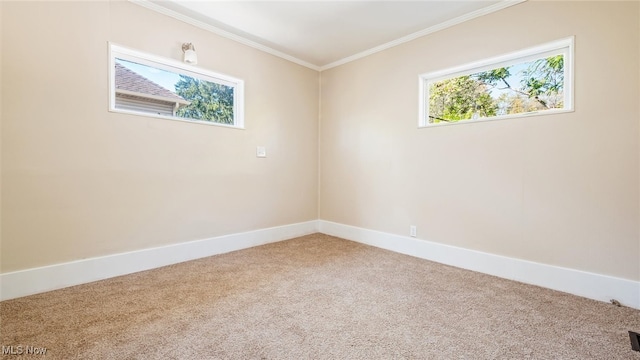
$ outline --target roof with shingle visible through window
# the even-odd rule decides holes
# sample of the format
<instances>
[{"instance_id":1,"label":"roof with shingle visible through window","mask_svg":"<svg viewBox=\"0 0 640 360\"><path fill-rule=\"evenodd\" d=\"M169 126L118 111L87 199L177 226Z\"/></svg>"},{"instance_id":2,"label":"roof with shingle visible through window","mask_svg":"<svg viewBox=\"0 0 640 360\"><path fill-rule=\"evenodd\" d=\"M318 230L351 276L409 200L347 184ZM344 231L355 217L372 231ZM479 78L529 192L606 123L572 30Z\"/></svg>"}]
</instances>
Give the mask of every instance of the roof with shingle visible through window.
<instances>
[{"instance_id":1,"label":"roof with shingle visible through window","mask_svg":"<svg viewBox=\"0 0 640 360\"><path fill-rule=\"evenodd\" d=\"M148 95L152 95L156 97L161 97L171 101L183 103L188 103L185 99L171 91L159 85L145 77L135 72L116 62L115 65L115 82L116 92L120 90L137 93L141 96Z\"/></svg>"}]
</instances>

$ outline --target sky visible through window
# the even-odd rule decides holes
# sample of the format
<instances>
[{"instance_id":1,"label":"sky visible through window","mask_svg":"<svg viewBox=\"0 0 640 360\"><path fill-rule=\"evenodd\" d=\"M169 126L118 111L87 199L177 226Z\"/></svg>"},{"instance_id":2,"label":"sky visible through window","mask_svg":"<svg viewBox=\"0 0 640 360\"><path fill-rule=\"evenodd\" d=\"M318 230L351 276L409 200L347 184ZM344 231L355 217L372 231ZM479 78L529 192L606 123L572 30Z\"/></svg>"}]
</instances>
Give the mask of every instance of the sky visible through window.
<instances>
[{"instance_id":1,"label":"sky visible through window","mask_svg":"<svg viewBox=\"0 0 640 360\"><path fill-rule=\"evenodd\" d=\"M511 75L506 79L510 84L515 87L520 87L520 85L524 75L523 73L529 66L532 63L530 62L510 66L510 71ZM490 93L493 98L497 98L503 94L509 94L511 90L500 86L497 86L489 90ZM471 75L473 76L478 73Z\"/></svg>"}]
</instances>

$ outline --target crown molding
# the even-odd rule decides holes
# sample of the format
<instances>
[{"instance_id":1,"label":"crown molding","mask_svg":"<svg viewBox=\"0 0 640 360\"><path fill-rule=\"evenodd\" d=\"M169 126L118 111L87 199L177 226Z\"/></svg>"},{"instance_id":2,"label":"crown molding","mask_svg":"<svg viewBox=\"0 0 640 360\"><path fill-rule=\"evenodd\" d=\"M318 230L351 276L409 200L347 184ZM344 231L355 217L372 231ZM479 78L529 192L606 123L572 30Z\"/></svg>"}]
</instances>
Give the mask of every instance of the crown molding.
<instances>
[{"instance_id":1,"label":"crown molding","mask_svg":"<svg viewBox=\"0 0 640 360\"><path fill-rule=\"evenodd\" d=\"M368 56L402 44L447 28L521 3L528 0L504 0L492 5L455 18L419 31L400 38L344 58L325 65L316 65L254 41L182 14L154 3L149 0L127 0L132 3L171 17L215 34L243 44L286 60L319 72L333 68Z\"/></svg>"},{"instance_id":2,"label":"crown molding","mask_svg":"<svg viewBox=\"0 0 640 360\"><path fill-rule=\"evenodd\" d=\"M148 0L128 0L129 2L171 17L215 34L259 50L281 58L316 71L320 71L320 67L308 62L256 42L203 22L156 4Z\"/></svg>"},{"instance_id":3,"label":"crown molding","mask_svg":"<svg viewBox=\"0 0 640 360\"><path fill-rule=\"evenodd\" d=\"M384 44L375 47L325 65L320 66L320 71L324 71L368 56L382 51L405 43L447 28L506 8L526 1L528 0L505 0L488 7L483 8L427 28L405 36Z\"/></svg>"}]
</instances>

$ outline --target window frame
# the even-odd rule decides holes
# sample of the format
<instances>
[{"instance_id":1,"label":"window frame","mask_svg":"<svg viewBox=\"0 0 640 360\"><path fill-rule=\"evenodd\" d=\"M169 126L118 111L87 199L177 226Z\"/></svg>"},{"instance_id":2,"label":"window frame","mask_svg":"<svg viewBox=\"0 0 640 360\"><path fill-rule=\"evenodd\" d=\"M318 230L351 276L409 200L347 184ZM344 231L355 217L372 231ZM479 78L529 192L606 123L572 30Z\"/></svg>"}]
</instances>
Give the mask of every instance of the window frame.
<instances>
[{"instance_id":1,"label":"window frame","mask_svg":"<svg viewBox=\"0 0 640 360\"><path fill-rule=\"evenodd\" d=\"M549 115L574 111L574 47L575 35L562 39L517 51L453 67L419 75L419 112L418 127L423 128L473 123L543 115ZM564 55L564 107L560 109L554 109L496 116L491 117L452 122L429 123L428 119L429 113L429 88L431 83L485 71L501 67L509 66L540 58L560 54Z\"/></svg>"},{"instance_id":2,"label":"window frame","mask_svg":"<svg viewBox=\"0 0 640 360\"><path fill-rule=\"evenodd\" d=\"M211 125L239 129L244 129L244 81L240 79L223 74L218 73L187 64L174 59L162 57L132 49L108 42L109 54L109 111L112 112L132 115L149 117L198 124ZM228 124L181 117L156 114L149 112L131 110L116 108L115 67L116 58L137 63L144 65L171 72L184 75L234 88L233 93L233 110L234 124Z\"/></svg>"}]
</instances>

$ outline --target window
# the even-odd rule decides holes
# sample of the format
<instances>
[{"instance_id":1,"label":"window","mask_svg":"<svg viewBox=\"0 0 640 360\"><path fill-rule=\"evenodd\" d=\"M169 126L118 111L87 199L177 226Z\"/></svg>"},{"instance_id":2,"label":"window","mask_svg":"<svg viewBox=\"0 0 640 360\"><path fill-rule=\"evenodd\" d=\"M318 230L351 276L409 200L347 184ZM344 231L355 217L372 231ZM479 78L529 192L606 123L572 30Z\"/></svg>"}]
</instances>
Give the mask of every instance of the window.
<instances>
[{"instance_id":1,"label":"window","mask_svg":"<svg viewBox=\"0 0 640 360\"><path fill-rule=\"evenodd\" d=\"M572 85L573 37L532 48L458 67L420 75L420 113L419 126L423 127L436 125L462 123L485 120L501 119L540 114L548 114L573 111Z\"/></svg>"},{"instance_id":2,"label":"window","mask_svg":"<svg viewBox=\"0 0 640 360\"><path fill-rule=\"evenodd\" d=\"M120 112L168 119L243 128L243 81L224 75L215 73L174 60L162 58L110 44L110 111Z\"/></svg>"}]
</instances>

